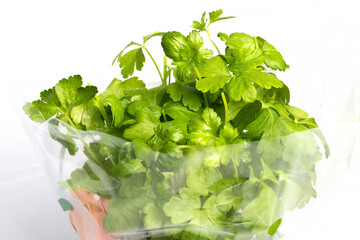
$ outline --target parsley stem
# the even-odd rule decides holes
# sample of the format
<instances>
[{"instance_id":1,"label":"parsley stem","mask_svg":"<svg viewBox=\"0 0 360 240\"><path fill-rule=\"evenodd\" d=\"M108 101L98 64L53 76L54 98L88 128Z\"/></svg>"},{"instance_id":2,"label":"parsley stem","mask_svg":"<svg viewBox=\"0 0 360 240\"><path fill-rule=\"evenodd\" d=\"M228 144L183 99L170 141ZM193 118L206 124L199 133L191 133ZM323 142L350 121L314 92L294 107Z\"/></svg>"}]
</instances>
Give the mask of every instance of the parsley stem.
<instances>
[{"instance_id":1,"label":"parsley stem","mask_svg":"<svg viewBox=\"0 0 360 240\"><path fill-rule=\"evenodd\" d=\"M224 106L225 112L225 123L227 123L229 121L228 116L228 106L225 94L224 93L223 91L221 94L221 95Z\"/></svg>"},{"instance_id":2,"label":"parsley stem","mask_svg":"<svg viewBox=\"0 0 360 240\"><path fill-rule=\"evenodd\" d=\"M203 96L205 104L205 107L208 107L209 106L208 102L208 98L207 97L206 92L203 92ZM198 78L198 80L201 80L202 78L200 73L197 67L195 66L193 67Z\"/></svg>"},{"instance_id":3,"label":"parsley stem","mask_svg":"<svg viewBox=\"0 0 360 240\"><path fill-rule=\"evenodd\" d=\"M208 25L206 30L207 36L208 34L208 37L212 43L215 47L219 55L221 54L219 49L215 43L212 39L210 35L209 28L208 30L209 25Z\"/></svg>"},{"instance_id":4,"label":"parsley stem","mask_svg":"<svg viewBox=\"0 0 360 240\"><path fill-rule=\"evenodd\" d=\"M167 63L167 58L165 55L163 58L164 67L163 72L164 81L166 84L167 76L168 78Z\"/></svg>"},{"instance_id":5,"label":"parsley stem","mask_svg":"<svg viewBox=\"0 0 360 240\"><path fill-rule=\"evenodd\" d=\"M161 79L162 84L165 85L166 85L166 81L164 81L164 79L157 64L152 56L148 50L145 46L142 46L148 54L152 60L158 72Z\"/></svg>"},{"instance_id":6,"label":"parsley stem","mask_svg":"<svg viewBox=\"0 0 360 240\"><path fill-rule=\"evenodd\" d=\"M234 169L235 176L237 183L239 179L239 177L238 171L236 163L234 159L232 159L232 161Z\"/></svg>"},{"instance_id":7,"label":"parsley stem","mask_svg":"<svg viewBox=\"0 0 360 240\"><path fill-rule=\"evenodd\" d=\"M163 111L161 111L165 122L167 122L167 119L166 114L164 109L161 110Z\"/></svg>"},{"instance_id":8,"label":"parsley stem","mask_svg":"<svg viewBox=\"0 0 360 240\"><path fill-rule=\"evenodd\" d=\"M116 165L114 160L106 147L104 149L109 158L113 165L114 167Z\"/></svg>"}]
</instances>

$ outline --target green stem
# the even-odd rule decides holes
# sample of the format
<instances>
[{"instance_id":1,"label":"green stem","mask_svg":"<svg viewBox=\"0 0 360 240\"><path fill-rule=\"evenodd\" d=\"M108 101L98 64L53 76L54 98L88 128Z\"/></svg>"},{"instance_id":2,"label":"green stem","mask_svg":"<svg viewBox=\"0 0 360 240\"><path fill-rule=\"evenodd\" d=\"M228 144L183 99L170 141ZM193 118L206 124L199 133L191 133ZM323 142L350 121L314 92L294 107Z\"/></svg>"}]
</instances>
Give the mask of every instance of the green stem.
<instances>
[{"instance_id":1,"label":"green stem","mask_svg":"<svg viewBox=\"0 0 360 240\"><path fill-rule=\"evenodd\" d=\"M167 119L166 114L164 109L161 110L163 111L161 111L165 122L167 122Z\"/></svg>"},{"instance_id":2,"label":"green stem","mask_svg":"<svg viewBox=\"0 0 360 240\"><path fill-rule=\"evenodd\" d=\"M225 122L226 124L229 120L228 117L228 106L226 98L224 92L222 92L221 95L224 106L225 112Z\"/></svg>"},{"instance_id":3,"label":"green stem","mask_svg":"<svg viewBox=\"0 0 360 240\"><path fill-rule=\"evenodd\" d=\"M104 149L108 156L114 167L116 165L114 160L111 155L108 151L107 148L104 148Z\"/></svg>"},{"instance_id":4,"label":"green stem","mask_svg":"<svg viewBox=\"0 0 360 240\"><path fill-rule=\"evenodd\" d=\"M143 50L144 48L145 50L148 54L152 60L158 72L161 79L163 85L166 85L166 81L164 81L164 79L157 64L152 56L148 50L145 46L142 46Z\"/></svg>"},{"instance_id":5,"label":"green stem","mask_svg":"<svg viewBox=\"0 0 360 240\"><path fill-rule=\"evenodd\" d=\"M163 57L164 67L163 72L164 82L166 82L167 76L168 78L167 63L167 57L165 56Z\"/></svg>"},{"instance_id":6,"label":"green stem","mask_svg":"<svg viewBox=\"0 0 360 240\"><path fill-rule=\"evenodd\" d=\"M208 107L209 106L208 101L208 100L207 96L205 92L203 92L203 96L205 104L205 107ZM197 67L195 65L194 68L196 74L198 78L198 80L201 80L202 78L200 73Z\"/></svg>"},{"instance_id":7,"label":"green stem","mask_svg":"<svg viewBox=\"0 0 360 240\"><path fill-rule=\"evenodd\" d=\"M234 170L236 181L238 181L239 177L238 171L236 163L234 159L232 159L232 163L233 163Z\"/></svg>"},{"instance_id":8,"label":"green stem","mask_svg":"<svg viewBox=\"0 0 360 240\"><path fill-rule=\"evenodd\" d=\"M207 32L208 37L212 43L215 47L219 55L221 54L219 50L219 49L215 43L212 39L210 35L208 27L210 26L208 25L206 29L206 34Z\"/></svg>"}]
</instances>

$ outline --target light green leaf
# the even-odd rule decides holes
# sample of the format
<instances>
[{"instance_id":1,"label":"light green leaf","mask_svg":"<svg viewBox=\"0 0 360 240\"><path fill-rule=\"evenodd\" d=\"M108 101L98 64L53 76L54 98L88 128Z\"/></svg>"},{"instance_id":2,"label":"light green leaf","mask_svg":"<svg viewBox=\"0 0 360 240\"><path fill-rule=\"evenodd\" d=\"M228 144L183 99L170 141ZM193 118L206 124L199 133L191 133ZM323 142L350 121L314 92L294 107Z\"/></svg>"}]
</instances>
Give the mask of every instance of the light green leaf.
<instances>
[{"instance_id":1,"label":"light green leaf","mask_svg":"<svg viewBox=\"0 0 360 240\"><path fill-rule=\"evenodd\" d=\"M242 213L244 226L252 229L255 234L267 234L268 230L273 223L283 216L283 212L284 210L281 202L278 197L276 193L271 187L264 183L263 183L260 191L258 195L244 208Z\"/></svg>"},{"instance_id":2,"label":"light green leaf","mask_svg":"<svg viewBox=\"0 0 360 240\"><path fill-rule=\"evenodd\" d=\"M191 111L186 107L185 107L181 104L182 103L169 101L164 106L165 113L175 120L180 120L188 122L189 121L193 118L199 116L199 113Z\"/></svg>"},{"instance_id":3,"label":"light green leaf","mask_svg":"<svg viewBox=\"0 0 360 240\"><path fill-rule=\"evenodd\" d=\"M124 96L123 88L122 83L122 81L118 79L114 78L112 82L108 85L107 89L99 95L99 98L103 101L105 101L107 97L111 96L115 96L116 98L120 98Z\"/></svg>"},{"instance_id":4,"label":"light green leaf","mask_svg":"<svg viewBox=\"0 0 360 240\"><path fill-rule=\"evenodd\" d=\"M160 123L159 118L159 116L157 116L148 108L141 108L136 114L136 119L137 123L124 130L124 135L123 133L124 138L128 139L128 140L132 141L136 139L140 139L144 141L147 141L153 134L154 136L154 128Z\"/></svg>"},{"instance_id":5,"label":"light green leaf","mask_svg":"<svg viewBox=\"0 0 360 240\"><path fill-rule=\"evenodd\" d=\"M184 223L190 220L194 217L194 209L200 209L201 205L201 202L199 196L195 194L193 194L189 188L181 188L179 192L179 197L175 196L171 198L169 202L164 205L164 210L165 214L171 218L171 222L175 224L179 224Z\"/></svg>"},{"instance_id":6,"label":"light green leaf","mask_svg":"<svg viewBox=\"0 0 360 240\"><path fill-rule=\"evenodd\" d=\"M290 67L289 66L285 61L279 51L276 50L275 47L270 44L262 38L261 37L257 37L256 39L264 55L264 61L267 67L269 67L274 70L286 71L285 70Z\"/></svg>"},{"instance_id":7,"label":"light green leaf","mask_svg":"<svg viewBox=\"0 0 360 240\"><path fill-rule=\"evenodd\" d=\"M120 128L121 127L125 117L125 111L122 104L122 101L118 98L113 95L109 95L111 96L107 97L105 103L106 103L110 104L111 108L112 116L112 123L116 128Z\"/></svg>"},{"instance_id":8,"label":"light green leaf","mask_svg":"<svg viewBox=\"0 0 360 240\"><path fill-rule=\"evenodd\" d=\"M235 212L236 211L240 208L240 206L243 200L243 196L240 193L240 191L234 192L232 187L226 189L216 196L216 206L219 210L223 212L227 212L231 210L232 208Z\"/></svg>"},{"instance_id":9,"label":"light green leaf","mask_svg":"<svg viewBox=\"0 0 360 240\"><path fill-rule=\"evenodd\" d=\"M193 21L193 23L192 27L196 29L201 31L205 31L206 29L206 24L207 20L205 21L206 12L205 11L202 15L200 22L197 21Z\"/></svg>"},{"instance_id":10,"label":"light green leaf","mask_svg":"<svg viewBox=\"0 0 360 240\"><path fill-rule=\"evenodd\" d=\"M189 33L189 34L186 38L186 40L188 44L195 52L199 50L202 46L203 44L203 40L198 31L194 30L193 31Z\"/></svg>"},{"instance_id":11,"label":"light green leaf","mask_svg":"<svg viewBox=\"0 0 360 240\"><path fill-rule=\"evenodd\" d=\"M213 11L209 13L210 24L215 22L218 21L228 19L235 18L234 16L220 17L221 16L223 12L222 9L218 9L220 10Z\"/></svg>"},{"instance_id":12,"label":"light green leaf","mask_svg":"<svg viewBox=\"0 0 360 240\"><path fill-rule=\"evenodd\" d=\"M118 197L111 199L109 203L110 203L109 208L104 218L103 226L106 231L110 232L122 232L131 231L140 226L140 221L142 220L142 216L139 214L144 207L148 200L146 197L140 196L133 198L122 198Z\"/></svg>"},{"instance_id":13,"label":"light green leaf","mask_svg":"<svg viewBox=\"0 0 360 240\"><path fill-rule=\"evenodd\" d=\"M280 88L283 87L283 83L279 80L278 79L275 74L262 72L257 70L253 70L255 71L248 71L243 74L242 77L246 78L250 81L251 81L264 88L269 89L272 87L276 88Z\"/></svg>"},{"instance_id":14,"label":"light green leaf","mask_svg":"<svg viewBox=\"0 0 360 240\"><path fill-rule=\"evenodd\" d=\"M154 202L150 202L144 207L143 212L145 214L144 219L144 224L145 228L150 230L153 229L158 229L162 227L164 223L168 218L165 214L163 208L159 206L155 203Z\"/></svg>"},{"instance_id":15,"label":"light green leaf","mask_svg":"<svg viewBox=\"0 0 360 240\"><path fill-rule=\"evenodd\" d=\"M301 109L293 106L287 105L285 107L288 111L290 113L294 116L296 120L298 120L307 119L309 116L310 115Z\"/></svg>"},{"instance_id":16,"label":"light green leaf","mask_svg":"<svg viewBox=\"0 0 360 240\"><path fill-rule=\"evenodd\" d=\"M182 101L183 105L188 107L190 109L195 111L199 109L202 105L203 101L203 98L202 93L195 88L190 86L184 85L178 82L174 82L169 85L166 92L170 94L170 98L174 100L175 101Z\"/></svg>"},{"instance_id":17,"label":"light green leaf","mask_svg":"<svg viewBox=\"0 0 360 240\"><path fill-rule=\"evenodd\" d=\"M228 93L231 98L236 101L240 101L241 99L245 102L254 102L256 99L257 94L256 89L246 76L244 78L241 74L240 76L235 76L229 81L228 86Z\"/></svg>"},{"instance_id":18,"label":"light green leaf","mask_svg":"<svg viewBox=\"0 0 360 240\"><path fill-rule=\"evenodd\" d=\"M177 62L181 62L188 61L191 57L193 55L193 51L189 45L185 37L185 36L178 32L174 31L172 32L168 32L163 35L161 44L163 48L165 55L173 60Z\"/></svg>"},{"instance_id":19,"label":"light green leaf","mask_svg":"<svg viewBox=\"0 0 360 240\"><path fill-rule=\"evenodd\" d=\"M209 145L213 145L216 138L220 129L219 128L221 124L221 120L214 110L210 108L206 108L203 112L201 117L195 118L190 121L188 125L188 131L189 133L188 138L188 142L195 145L200 145L204 146Z\"/></svg>"},{"instance_id":20,"label":"light green leaf","mask_svg":"<svg viewBox=\"0 0 360 240\"><path fill-rule=\"evenodd\" d=\"M219 33L218 35L225 43L229 48L226 52L226 54L229 64L229 68L231 72L237 73L241 72L245 70L252 69L259 66L264 62L264 58L262 52L258 47L253 37L244 33L233 33L229 36L223 33Z\"/></svg>"},{"instance_id":21,"label":"light green leaf","mask_svg":"<svg viewBox=\"0 0 360 240\"><path fill-rule=\"evenodd\" d=\"M81 104L72 108L70 115L73 120L73 122L77 124L81 124L85 126L87 130L94 130L98 128L102 128L104 125L104 121L101 113L96 105L95 99Z\"/></svg>"},{"instance_id":22,"label":"light green leaf","mask_svg":"<svg viewBox=\"0 0 360 240\"><path fill-rule=\"evenodd\" d=\"M199 69L202 79L196 82L196 88L203 92L207 92L210 91L210 93L215 93L220 90L219 89L223 88L226 83L230 80L232 76L228 70L228 69L225 62L223 61L221 57L217 56L212 58L204 65Z\"/></svg>"},{"instance_id":23,"label":"light green leaf","mask_svg":"<svg viewBox=\"0 0 360 240\"><path fill-rule=\"evenodd\" d=\"M222 180L222 176L219 170L216 168L202 166L201 168L197 169L194 168L190 170L190 172L186 180L187 187L188 186L191 190L191 191L197 194L205 196L209 193L210 189L210 185L211 186L218 181Z\"/></svg>"},{"instance_id":24,"label":"light green leaf","mask_svg":"<svg viewBox=\"0 0 360 240\"><path fill-rule=\"evenodd\" d=\"M271 226L268 231L268 234L272 236L276 233L278 229L282 222L282 219L281 218L279 219L272 225Z\"/></svg>"},{"instance_id":25,"label":"light green leaf","mask_svg":"<svg viewBox=\"0 0 360 240\"><path fill-rule=\"evenodd\" d=\"M80 75L73 75L75 76L71 76L67 79L63 79L58 82L55 86L55 92L59 101L60 101L62 107L66 109L72 106L80 104L85 102L93 98L97 92L97 88L93 86L88 86L84 88L80 86L82 86L82 79Z\"/></svg>"},{"instance_id":26,"label":"light green leaf","mask_svg":"<svg viewBox=\"0 0 360 240\"><path fill-rule=\"evenodd\" d=\"M126 53L125 55L121 56L119 61L120 63L120 68L122 68L121 73L124 78L128 78L129 76L133 75L135 68L139 71L141 71L143 67L145 60L145 56L144 56L142 48L141 47L132 50Z\"/></svg>"}]
</instances>

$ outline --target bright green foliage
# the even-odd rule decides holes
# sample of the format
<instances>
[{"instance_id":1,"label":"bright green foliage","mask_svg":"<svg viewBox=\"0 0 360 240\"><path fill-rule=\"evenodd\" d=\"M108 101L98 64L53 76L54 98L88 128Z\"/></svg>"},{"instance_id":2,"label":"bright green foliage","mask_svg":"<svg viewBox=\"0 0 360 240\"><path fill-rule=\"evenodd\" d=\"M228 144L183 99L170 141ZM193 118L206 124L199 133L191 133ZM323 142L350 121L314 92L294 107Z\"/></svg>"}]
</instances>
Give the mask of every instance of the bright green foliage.
<instances>
[{"instance_id":1,"label":"bright green foliage","mask_svg":"<svg viewBox=\"0 0 360 240\"><path fill-rule=\"evenodd\" d=\"M120 68L122 68L121 73L124 78L126 78L133 75L135 67L139 71L141 71L143 67L145 61L145 57L143 53L142 48L137 48L130 51L124 55L120 57Z\"/></svg>"},{"instance_id":2,"label":"bright green foliage","mask_svg":"<svg viewBox=\"0 0 360 240\"><path fill-rule=\"evenodd\" d=\"M101 113L96 105L96 104L95 100L91 100L74 107L71 110L70 116L75 124L80 124L85 126L87 130L94 130L98 128L102 128L104 126L104 122Z\"/></svg>"},{"instance_id":3,"label":"bright green foliage","mask_svg":"<svg viewBox=\"0 0 360 240\"><path fill-rule=\"evenodd\" d=\"M229 71L226 65L226 63L221 57L217 56L212 58L201 68L200 69L200 73L202 77L203 78L196 83L196 88L203 92L207 92L210 91L211 93L215 93L220 90L219 89L223 88L226 83L230 80L232 76Z\"/></svg>"},{"instance_id":4,"label":"bright green foliage","mask_svg":"<svg viewBox=\"0 0 360 240\"><path fill-rule=\"evenodd\" d=\"M233 18L236 18L232 16L223 17L219 17L221 16L223 12L222 9L220 9L209 13L210 23L211 23L222 20Z\"/></svg>"},{"instance_id":5,"label":"bright green foliage","mask_svg":"<svg viewBox=\"0 0 360 240\"><path fill-rule=\"evenodd\" d=\"M203 167L199 169L193 168L190 172L187 178L186 184L192 191L192 192L205 196L208 194L210 186L211 186L218 181L222 180L222 176L221 174L217 168L207 167Z\"/></svg>"},{"instance_id":6,"label":"bright green foliage","mask_svg":"<svg viewBox=\"0 0 360 240\"><path fill-rule=\"evenodd\" d=\"M196 145L200 145L204 146L209 145L213 145L214 141L217 136L220 129L221 121L221 120L216 113L216 112L209 108L205 108L203 112L201 117L196 118L191 120L188 125L189 134L188 139L189 143Z\"/></svg>"},{"instance_id":7,"label":"bright green foliage","mask_svg":"<svg viewBox=\"0 0 360 240\"><path fill-rule=\"evenodd\" d=\"M186 35L176 31L152 33L143 37L141 43L131 42L118 54L114 61L118 61L124 80L115 78L101 94L95 86L83 86L82 78L77 74L61 80L53 87L40 93L40 99L24 105L23 110L33 121L41 123L47 121L49 134L59 144L64 162L74 156L74 165L84 160L83 165L71 172L66 182L71 190L81 189L109 200L109 207L103 221L103 228L114 235L132 239L175 239L198 240L267 239L276 234L284 216L284 211L303 207L318 195L315 188L317 162L329 155L329 147L315 120L303 110L291 105L289 88L268 69L284 71L289 67L278 50L264 39L237 32L229 34L219 33L223 46L219 49L212 39L209 29L210 24L233 17L222 17L222 9L202 15L200 21L193 21L193 31ZM162 81L160 86L148 89L138 77L131 77L136 70L142 70L145 62L145 52L151 58ZM163 70L156 62L145 45L151 39L161 36L161 45L165 54ZM213 57L213 51L204 46L203 31L216 49L217 55ZM146 81L154 81L151 76Z\"/></svg>"},{"instance_id":8,"label":"bright green foliage","mask_svg":"<svg viewBox=\"0 0 360 240\"><path fill-rule=\"evenodd\" d=\"M183 105L188 107L190 109L195 111L199 109L202 105L203 101L202 94L195 88L190 86L184 85L178 82L177 82L170 84L167 89L167 93L169 93L171 98L175 101L181 101Z\"/></svg>"},{"instance_id":9,"label":"bright green foliage","mask_svg":"<svg viewBox=\"0 0 360 240\"><path fill-rule=\"evenodd\" d=\"M159 118L148 108L144 108L139 110L136 114L135 118L137 123L132 125L124 131L124 138L125 138L131 141L137 139L138 139L146 141L154 134L154 130L156 126L160 123Z\"/></svg>"},{"instance_id":10,"label":"bright green foliage","mask_svg":"<svg viewBox=\"0 0 360 240\"><path fill-rule=\"evenodd\" d=\"M264 55L264 61L267 67L272 68L270 69L284 71L290 66L286 64L286 63L279 51L278 51L270 44L266 41L260 37L257 37L256 40L258 43Z\"/></svg>"},{"instance_id":11,"label":"bright green foliage","mask_svg":"<svg viewBox=\"0 0 360 240\"><path fill-rule=\"evenodd\" d=\"M201 49L203 44L203 40L198 31L193 30L187 37L178 32L168 32L164 34L161 44L163 48L165 55L173 60L172 64L177 66L174 70L175 77L178 81L183 82L194 82L196 74L195 73L194 67L198 67L206 63L208 59L212 56L213 52L210 50L205 48Z\"/></svg>"},{"instance_id":12,"label":"bright green foliage","mask_svg":"<svg viewBox=\"0 0 360 240\"><path fill-rule=\"evenodd\" d=\"M165 113L175 120L180 121L178 120L185 121L186 123L186 125L192 118L200 116L198 112L194 112L190 110L179 102L175 102L169 101L164 105L164 109Z\"/></svg>"}]
</instances>

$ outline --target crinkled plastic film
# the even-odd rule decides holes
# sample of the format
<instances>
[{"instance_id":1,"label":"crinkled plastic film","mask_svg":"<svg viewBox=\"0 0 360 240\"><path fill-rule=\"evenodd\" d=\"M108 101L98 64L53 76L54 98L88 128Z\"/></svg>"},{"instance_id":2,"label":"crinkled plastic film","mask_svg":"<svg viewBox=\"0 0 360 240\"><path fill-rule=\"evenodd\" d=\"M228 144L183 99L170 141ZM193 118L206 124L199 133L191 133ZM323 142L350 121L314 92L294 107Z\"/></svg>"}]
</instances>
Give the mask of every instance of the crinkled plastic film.
<instances>
[{"instance_id":1,"label":"crinkled plastic film","mask_svg":"<svg viewBox=\"0 0 360 240\"><path fill-rule=\"evenodd\" d=\"M359 127L358 120L351 123L327 127L321 130L317 128L278 138L253 142L242 142L237 144L203 148L197 147L184 148L181 152L165 153L153 151L139 143L132 143L118 137L101 132L76 130L55 118L45 123L35 126L35 136L44 157L42 163L50 180L56 187L59 202L68 215L70 222L82 240L132 239L192 239L196 236L203 236L198 239L233 239L246 240L282 238L281 225L286 212L305 207L338 175L344 173L348 167Z\"/></svg>"}]
</instances>

